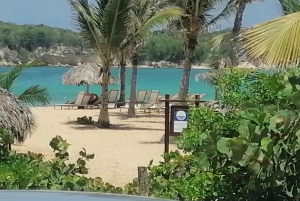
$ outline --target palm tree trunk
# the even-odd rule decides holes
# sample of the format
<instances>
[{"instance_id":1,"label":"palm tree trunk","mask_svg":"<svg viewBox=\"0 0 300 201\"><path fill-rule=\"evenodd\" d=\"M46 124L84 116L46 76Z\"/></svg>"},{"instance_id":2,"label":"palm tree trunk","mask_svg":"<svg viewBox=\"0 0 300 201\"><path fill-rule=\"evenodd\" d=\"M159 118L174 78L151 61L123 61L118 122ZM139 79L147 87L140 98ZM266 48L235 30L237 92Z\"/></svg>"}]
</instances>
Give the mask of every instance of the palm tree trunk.
<instances>
[{"instance_id":1,"label":"palm tree trunk","mask_svg":"<svg viewBox=\"0 0 300 201\"><path fill-rule=\"evenodd\" d=\"M108 73L109 72L108 69L110 68L106 67L105 68L103 71L103 76L102 93L102 97L101 106L100 113L98 121L98 127L103 128L109 128L110 124L110 122L108 110L108 94L109 96L108 89L109 76Z\"/></svg>"},{"instance_id":2,"label":"palm tree trunk","mask_svg":"<svg viewBox=\"0 0 300 201\"><path fill-rule=\"evenodd\" d=\"M230 59L232 64L232 66L238 66L239 63L237 55L238 43L236 36L240 31L242 26L243 16L244 11L245 11L247 1L243 0L239 2L235 18L234 23L234 25L232 31L232 35L233 39L231 45L232 45L231 50L229 54Z\"/></svg>"},{"instance_id":3,"label":"palm tree trunk","mask_svg":"<svg viewBox=\"0 0 300 201\"><path fill-rule=\"evenodd\" d=\"M179 93L180 100L184 100L187 98L189 87L189 81L191 68L193 56L194 54L195 48L197 44L197 37L191 37L189 38L188 38L186 43L185 44L185 55L184 68L180 86Z\"/></svg>"},{"instance_id":4,"label":"palm tree trunk","mask_svg":"<svg viewBox=\"0 0 300 201\"><path fill-rule=\"evenodd\" d=\"M136 89L137 75L138 57L138 55L136 51L133 55L132 59L132 63L133 67L132 70L131 85L129 105L128 112L128 117L134 117L136 115L135 112L136 94Z\"/></svg>"},{"instance_id":5,"label":"palm tree trunk","mask_svg":"<svg viewBox=\"0 0 300 201\"><path fill-rule=\"evenodd\" d=\"M120 63L120 95L117 106L119 108L120 106L124 106L126 103L125 104L126 92L126 67L125 56L122 52Z\"/></svg>"}]
</instances>

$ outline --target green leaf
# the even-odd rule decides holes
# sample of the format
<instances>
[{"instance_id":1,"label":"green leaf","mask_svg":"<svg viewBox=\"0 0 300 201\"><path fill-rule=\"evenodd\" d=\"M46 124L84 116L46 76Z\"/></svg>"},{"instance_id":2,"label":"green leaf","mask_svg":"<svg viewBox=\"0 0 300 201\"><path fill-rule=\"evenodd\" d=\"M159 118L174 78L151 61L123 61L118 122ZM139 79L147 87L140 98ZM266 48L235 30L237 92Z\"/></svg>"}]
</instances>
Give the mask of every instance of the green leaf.
<instances>
[{"instance_id":1,"label":"green leaf","mask_svg":"<svg viewBox=\"0 0 300 201\"><path fill-rule=\"evenodd\" d=\"M273 141L270 137L266 137L262 139L261 142L261 149L265 151L266 151L267 155L270 156L273 152Z\"/></svg>"},{"instance_id":2,"label":"green leaf","mask_svg":"<svg viewBox=\"0 0 300 201\"><path fill-rule=\"evenodd\" d=\"M300 106L300 91L295 92L292 96L292 100L295 105Z\"/></svg>"},{"instance_id":3,"label":"green leaf","mask_svg":"<svg viewBox=\"0 0 300 201\"><path fill-rule=\"evenodd\" d=\"M228 148L229 142L228 143L229 138L226 138L222 137L217 143L217 150L222 153L228 155L226 156L230 157L233 155L230 153L230 149Z\"/></svg>"},{"instance_id":4,"label":"green leaf","mask_svg":"<svg viewBox=\"0 0 300 201\"><path fill-rule=\"evenodd\" d=\"M252 103L250 102L246 102L241 105L241 109L244 110L251 108L255 108L256 106Z\"/></svg>"},{"instance_id":5,"label":"green leaf","mask_svg":"<svg viewBox=\"0 0 300 201\"><path fill-rule=\"evenodd\" d=\"M257 162L253 162L248 164L249 169L255 173L256 174L258 174L261 170L261 165Z\"/></svg>"},{"instance_id":6,"label":"green leaf","mask_svg":"<svg viewBox=\"0 0 300 201\"><path fill-rule=\"evenodd\" d=\"M209 166L208 158L207 157L206 153L202 152L198 153L197 154L195 157L196 162L199 166L201 168L208 168Z\"/></svg>"},{"instance_id":7,"label":"green leaf","mask_svg":"<svg viewBox=\"0 0 300 201\"><path fill-rule=\"evenodd\" d=\"M90 159L94 159L95 155L96 154L89 154L85 157L90 160Z\"/></svg>"}]
</instances>

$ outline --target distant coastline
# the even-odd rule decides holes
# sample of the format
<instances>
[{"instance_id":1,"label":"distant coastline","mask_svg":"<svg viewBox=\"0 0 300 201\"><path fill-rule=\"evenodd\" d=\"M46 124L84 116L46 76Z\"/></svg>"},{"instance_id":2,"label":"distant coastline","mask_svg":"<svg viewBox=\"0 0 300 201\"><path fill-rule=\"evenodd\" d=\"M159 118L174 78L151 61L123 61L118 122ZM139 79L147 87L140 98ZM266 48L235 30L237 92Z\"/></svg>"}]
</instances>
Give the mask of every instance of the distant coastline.
<instances>
[{"instance_id":1,"label":"distant coastline","mask_svg":"<svg viewBox=\"0 0 300 201\"><path fill-rule=\"evenodd\" d=\"M157 69L161 68L178 69L183 69L183 66L174 66L176 67L170 66L160 66L156 67L147 65L139 65L138 68L150 68ZM40 67L46 67L44 68L51 67L58 67L56 68L64 67L68 67L70 68L75 67L77 66L65 65L45 65ZM192 69L212 69L212 68L205 66L192 65ZM0 63L0 67L14 67L17 65L1 65ZM126 68L133 68L131 67L133 66L130 65L126 66ZM118 66L111 66L114 68L118 68Z\"/></svg>"}]
</instances>

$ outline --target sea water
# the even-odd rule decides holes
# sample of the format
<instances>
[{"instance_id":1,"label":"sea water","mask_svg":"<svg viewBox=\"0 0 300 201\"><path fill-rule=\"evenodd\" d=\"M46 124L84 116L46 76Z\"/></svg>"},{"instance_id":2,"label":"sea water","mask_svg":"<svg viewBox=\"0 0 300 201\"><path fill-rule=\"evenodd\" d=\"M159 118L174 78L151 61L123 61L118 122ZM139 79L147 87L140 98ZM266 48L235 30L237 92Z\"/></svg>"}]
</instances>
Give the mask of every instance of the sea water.
<instances>
[{"instance_id":1,"label":"sea water","mask_svg":"<svg viewBox=\"0 0 300 201\"><path fill-rule=\"evenodd\" d=\"M79 91L85 91L87 86L81 86L63 85L61 79L64 73L71 69L68 67L33 67L23 71L15 81L11 91L16 95L20 94L29 87L35 85L39 85L47 88L52 99L52 103L50 104L62 103L75 100ZM139 68L137 76L137 90L159 90L161 96L167 93L171 95L178 93L183 69L157 68ZM190 79L189 93L205 94L203 100L213 100L214 96L214 89L204 81L196 81L195 77L196 74L208 71L204 69L192 69ZM130 81L132 70L131 68L126 68L126 98L129 99L130 87ZM112 68L111 73L116 80L116 85L109 85L109 89L119 89L119 72L118 68ZM101 86L97 85L92 85L90 88L90 92L98 95L101 94ZM11 67L0 67L0 73L11 70Z\"/></svg>"}]
</instances>

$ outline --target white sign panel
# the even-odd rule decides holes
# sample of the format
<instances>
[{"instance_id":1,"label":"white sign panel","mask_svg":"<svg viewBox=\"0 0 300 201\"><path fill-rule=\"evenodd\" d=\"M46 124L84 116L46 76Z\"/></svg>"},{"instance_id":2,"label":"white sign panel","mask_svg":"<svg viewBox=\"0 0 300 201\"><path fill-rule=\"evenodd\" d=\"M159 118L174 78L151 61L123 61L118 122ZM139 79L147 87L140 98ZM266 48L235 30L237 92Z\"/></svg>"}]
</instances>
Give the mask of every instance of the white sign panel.
<instances>
[{"instance_id":1,"label":"white sign panel","mask_svg":"<svg viewBox=\"0 0 300 201\"><path fill-rule=\"evenodd\" d=\"M180 133L184 130L183 129L187 127L188 114L187 111L181 110L179 110L174 112L174 121L173 132Z\"/></svg>"}]
</instances>

